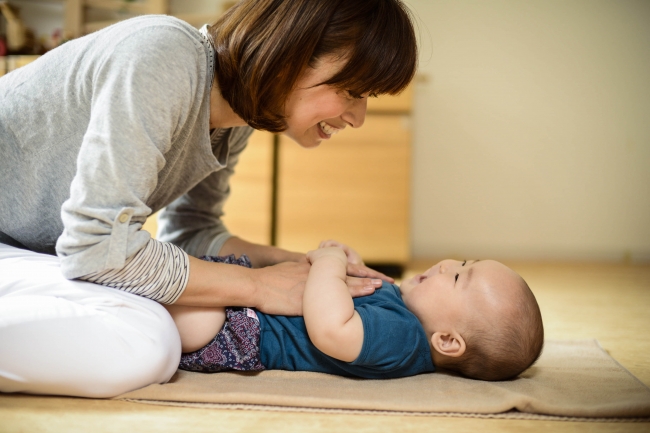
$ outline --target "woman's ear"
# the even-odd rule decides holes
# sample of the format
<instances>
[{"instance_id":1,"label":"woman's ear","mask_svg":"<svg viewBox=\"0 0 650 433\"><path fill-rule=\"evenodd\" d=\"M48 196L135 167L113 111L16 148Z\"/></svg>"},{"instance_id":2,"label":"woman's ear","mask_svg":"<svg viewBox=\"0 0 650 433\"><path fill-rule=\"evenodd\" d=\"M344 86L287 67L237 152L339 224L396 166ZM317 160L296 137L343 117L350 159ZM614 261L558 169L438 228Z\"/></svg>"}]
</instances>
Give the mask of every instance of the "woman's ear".
<instances>
[{"instance_id":1,"label":"woman's ear","mask_svg":"<svg viewBox=\"0 0 650 433\"><path fill-rule=\"evenodd\" d=\"M435 332L431 338L432 345L435 351L442 355L450 357L459 357L463 355L466 349L466 345L465 341L461 335L456 333L442 332Z\"/></svg>"}]
</instances>

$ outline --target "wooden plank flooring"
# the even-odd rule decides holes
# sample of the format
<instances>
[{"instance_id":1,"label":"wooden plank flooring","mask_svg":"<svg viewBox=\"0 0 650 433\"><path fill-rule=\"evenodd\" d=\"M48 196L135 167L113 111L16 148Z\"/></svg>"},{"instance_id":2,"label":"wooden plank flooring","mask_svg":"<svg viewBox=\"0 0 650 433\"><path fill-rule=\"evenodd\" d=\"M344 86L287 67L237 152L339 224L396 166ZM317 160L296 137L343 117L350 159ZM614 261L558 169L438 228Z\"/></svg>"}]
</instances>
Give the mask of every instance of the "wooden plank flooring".
<instances>
[{"instance_id":1,"label":"wooden plank flooring","mask_svg":"<svg viewBox=\"0 0 650 433\"><path fill-rule=\"evenodd\" d=\"M0 399L0 432L200 432L217 431L240 432L375 432L513 432L650 432L650 423L597 423L542 421L490 420L459 418L297 413L263 411L221 410L167 407L117 401L1 394ZM543 264L507 263L524 277L536 294L543 313L547 339L597 339L610 354L646 384L650 384L650 266L582 264ZM428 263L415 263L406 274L421 271Z\"/></svg>"}]
</instances>

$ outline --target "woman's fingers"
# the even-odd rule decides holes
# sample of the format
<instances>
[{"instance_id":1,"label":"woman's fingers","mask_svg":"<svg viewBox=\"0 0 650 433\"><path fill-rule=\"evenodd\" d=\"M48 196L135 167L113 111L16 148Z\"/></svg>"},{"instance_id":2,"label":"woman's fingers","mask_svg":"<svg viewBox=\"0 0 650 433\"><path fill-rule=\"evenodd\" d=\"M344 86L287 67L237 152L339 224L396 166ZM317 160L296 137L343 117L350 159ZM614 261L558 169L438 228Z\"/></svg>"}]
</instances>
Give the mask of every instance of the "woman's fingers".
<instances>
[{"instance_id":1,"label":"woman's fingers","mask_svg":"<svg viewBox=\"0 0 650 433\"><path fill-rule=\"evenodd\" d=\"M350 293L353 298L356 297L366 296L372 294L377 288L381 287L382 283L382 279L367 278L363 278L347 276L346 281Z\"/></svg>"},{"instance_id":2,"label":"woman's fingers","mask_svg":"<svg viewBox=\"0 0 650 433\"><path fill-rule=\"evenodd\" d=\"M356 264L348 263L347 268L347 275L357 277L363 277L375 279L380 279L386 281L390 283L394 283L394 279L382 273L372 269L364 265L360 265Z\"/></svg>"},{"instance_id":3,"label":"woman's fingers","mask_svg":"<svg viewBox=\"0 0 650 433\"><path fill-rule=\"evenodd\" d=\"M286 262L264 268L254 269L254 282L257 294L257 304L252 306L264 313L289 316L302 315L302 298L310 266L309 262ZM382 285L382 280L392 283L393 279L379 272L362 265L348 263L347 268L348 276L346 281L352 297L357 297L369 295Z\"/></svg>"}]
</instances>

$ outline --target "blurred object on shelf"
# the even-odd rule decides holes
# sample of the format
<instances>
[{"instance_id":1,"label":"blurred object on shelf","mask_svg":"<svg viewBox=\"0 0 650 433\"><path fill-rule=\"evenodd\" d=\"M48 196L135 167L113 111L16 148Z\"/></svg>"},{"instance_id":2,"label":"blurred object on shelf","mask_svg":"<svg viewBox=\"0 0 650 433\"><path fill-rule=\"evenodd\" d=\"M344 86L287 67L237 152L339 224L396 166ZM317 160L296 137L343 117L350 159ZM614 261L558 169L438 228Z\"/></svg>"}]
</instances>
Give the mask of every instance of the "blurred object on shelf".
<instances>
[{"instance_id":1,"label":"blurred object on shelf","mask_svg":"<svg viewBox=\"0 0 650 433\"><path fill-rule=\"evenodd\" d=\"M13 71L34 61L40 57L39 55L10 55L5 57L6 61L6 73L9 73Z\"/></svg>"},{"instance_id":2,"label":"blurred object on shelf","mask_svg":"<svg viewBox=\"0 0 650 433\"><path fill-rule=\"evenodd\" d=\"M25 26L24 22L20 19L18 9L7 2L3 1L0 4L0 10L6 21L6 27L7 31L6 40L8 53L21 54L33 53L35 49L35 41L33 33Z\"/></svg>"},{"instance_id":3,"label":"blurred object on shelf","mask_svg":"<svg viewBox=\"0 0 650 433\"><path fill-rule=\"evenodd\" d=\"M6 56L7 54L7 48L6 41L3 35L0 35L0 57Z\"/></svg>"},{"instance_id":4,"label":"blurred object on shelf","mask_svg":"<svg viewBox=\"0 0 650 433\"><path fill-rule=\"evenodd\" d=\"M51 36L51 42L53 46L53 48L58 46L65 42L63 39L63 33L61 29L57 29L55 30L54 30Z\"/></svg>"},{"instance_id":5,"label":"blurred object on shelf","mask_svg":"<svg viewBox=\"0 0 650 433\"><path fill-rule=\"evenodd\" d=\"M63 38L63 31L60 29L55 29L49 37L43 36L39 41L40 45L43 47L44 51L48 51L58 47L68 40Z\"/></svg>"}]
</instances>

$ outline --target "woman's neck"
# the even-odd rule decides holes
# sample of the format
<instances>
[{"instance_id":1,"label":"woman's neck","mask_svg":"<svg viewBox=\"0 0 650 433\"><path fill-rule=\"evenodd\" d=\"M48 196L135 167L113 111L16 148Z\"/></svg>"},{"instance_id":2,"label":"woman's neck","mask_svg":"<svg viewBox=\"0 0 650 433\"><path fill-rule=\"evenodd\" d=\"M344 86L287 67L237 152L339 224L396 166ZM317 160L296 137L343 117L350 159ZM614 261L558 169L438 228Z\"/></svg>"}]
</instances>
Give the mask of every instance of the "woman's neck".
<instances>
[{"instance_id":1,"label":"woman's neck","mask_svg":"<svg viewBox=\"0 0 650 433\"><path fill-rule=\"evenodd\" d=\"M245 126L246 122L237 115L230 106L228 102L222 97L218 83L215 78L213 83L210 95L210 129L221 128L228 128L238 126Z\"/></svg>"}]
</instances>

